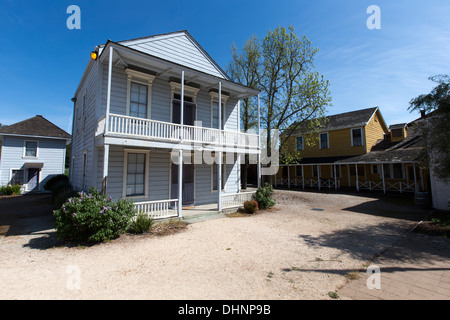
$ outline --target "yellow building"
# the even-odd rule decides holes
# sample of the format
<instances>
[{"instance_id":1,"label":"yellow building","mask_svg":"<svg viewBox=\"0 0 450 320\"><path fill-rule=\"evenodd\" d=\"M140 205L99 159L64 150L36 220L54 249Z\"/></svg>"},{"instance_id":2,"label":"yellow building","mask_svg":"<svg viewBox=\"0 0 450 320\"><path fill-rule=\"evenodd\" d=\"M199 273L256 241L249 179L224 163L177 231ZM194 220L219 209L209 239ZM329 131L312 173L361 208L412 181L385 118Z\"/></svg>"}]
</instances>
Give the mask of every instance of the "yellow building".
<instances>
[{"instance_id":1,"label":"yellow building","mask_svg":"<svg viewBox=\"0 0 450 320\"><path fill-rule=\"evenodd\" d=\"M276 186L304 188L329 189L351 188L358 190L372 190L406 192L427 191L427 172L419 168L417 161L417 157L422 147L420 135L414 131L415 123L387 126L378 108L369 108L325 117L327 121L316 133L310 134L299 129L289 138L287 151L280 155L280 159L286 159L288 154L297 156L298 160L287 164L281 164L277 175L272 178L272 183Z\"/></svg>"}]
</instances>

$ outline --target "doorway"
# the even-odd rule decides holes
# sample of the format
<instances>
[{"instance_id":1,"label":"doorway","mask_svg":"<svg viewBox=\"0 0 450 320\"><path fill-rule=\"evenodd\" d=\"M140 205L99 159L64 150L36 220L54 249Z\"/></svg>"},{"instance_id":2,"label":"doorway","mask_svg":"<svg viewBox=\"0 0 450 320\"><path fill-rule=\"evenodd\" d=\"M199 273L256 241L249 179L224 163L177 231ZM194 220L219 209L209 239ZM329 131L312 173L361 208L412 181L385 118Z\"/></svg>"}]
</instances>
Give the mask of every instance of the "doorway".
<instances>
[{"instance_id":1,"label":"doorway","mask_svg":"<svg viewBox=\"0 0 450 320\"><path fill-rule=\"evenodd\" d=\"M40 169L38 168L30 168L28 169L27 178L27 191L38 191L39 189L39 175Z\"/></svg>"},{"instance_id":2,"label":"doorway","mask_svg":"<svg viewBox=\"0 0 450 320\"><path fill-rule=\"evenodd\" d=\"M195 172L193 164L183 164L183 170L182 193L182 205L194 204L194 178ZM174 199L178 198L178 165L173 163L172 162L171 171L171 198Z\"/></svg>"}]
</instances>

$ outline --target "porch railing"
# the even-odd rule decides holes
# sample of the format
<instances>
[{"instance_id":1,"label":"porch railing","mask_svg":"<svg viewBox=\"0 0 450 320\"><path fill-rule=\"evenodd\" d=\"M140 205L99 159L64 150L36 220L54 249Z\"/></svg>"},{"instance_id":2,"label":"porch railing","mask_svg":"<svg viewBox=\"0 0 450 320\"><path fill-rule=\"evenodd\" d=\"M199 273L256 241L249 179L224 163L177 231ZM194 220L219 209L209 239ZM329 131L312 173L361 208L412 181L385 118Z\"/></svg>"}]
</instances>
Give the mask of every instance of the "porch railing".
<instances>
[{"instance_id":1,"label":"porch railing","mask_svg":"<svg viewBox=\"0 0 450 320\"><path fill-rule=\"evenodd\" d=\"M172 199L168 200L148 201L135 203L135 208L138 213L143 213L149 215L153 219L160 219L174 217L178 217L178 199Z\"/></svg>"},{"instance_id":2,"label":"porch railing","mask_svg":"<svg viewBox=\"0 0 450 320\"><path fill-rule=\"evenodd\" d=\"M114 134L150 139L170 141L180 141L181 135L181 125L173 123L114 114L110 114L109 119L108 132ZM187 142L207 144L218 145L242 147L254 148L258 148L258 135L254 134L245 133L195 126L183 125L183 140ZM105 119L101 118L98 122L97 134L105 126Z\"/></svg>"},{"instance_id":3,"label":"porch railing","mask_svg":"<svg viewBox=\"0 0 450 320\"><path fill-rule=\"evenodd\" d=\"M255 191L251 192L245 192L229 194L226 193L222 195L222 200L221 198L222 203L222 207L223 209L239 207L243 205L245 201L252 200L253 195L257 192Z\"/></svg>"},{"instance_id":4,"label":"porch railing","mask_svg":"<svg viewBox=\"0 0 450 320\"><path fill-rule=\"evenodd\" d=\"M383 188L383 182L381 181L360 181L358 184L360 190L370 190L368 191L376 190L381 191L385 190L388 191L409 192L415 192L415 187L414 182L402 182L404 181L390 182L386 181Z\"/></svg>"},{"instance_id":5,"label":"porch railing","mask_svg":"<svg viewBox=\"0 0 450 320\"><path fill-rule=\"evenodd\" d=\"M319 184L321 189L322 188L326 188L330 189L335 188L340 188L340 182L339 180L335 181L334 179L324 179L310 178L306 179L296 178L288 180L287 178L278 178L277 181L277 185L283 186L298 187L319 188Z\"/></svg>"}]
</instances>

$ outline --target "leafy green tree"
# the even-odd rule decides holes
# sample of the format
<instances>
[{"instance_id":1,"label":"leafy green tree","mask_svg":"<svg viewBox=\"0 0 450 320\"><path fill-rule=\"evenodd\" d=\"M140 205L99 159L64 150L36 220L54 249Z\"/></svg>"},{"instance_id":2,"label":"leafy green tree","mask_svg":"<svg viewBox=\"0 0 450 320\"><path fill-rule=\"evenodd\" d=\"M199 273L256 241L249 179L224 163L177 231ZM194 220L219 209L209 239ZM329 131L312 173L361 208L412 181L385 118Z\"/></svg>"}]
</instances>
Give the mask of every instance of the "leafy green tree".
<instances>
[{"instance_id":1,"label":"leafy green tree","mask_svg":"<svg viewBox=\"0 0 450 320\"><path fill-rule=\"evenodd\" d=\"M241 53L235 44L233 44L232 51L232 60L228 67L228 74L233 81L248 87L257 88L258 86L260 74L259 72L261 61L261 50L257 36L253 36L246 41ZM247 98L242 101L240 113L241 115L241 127L245 133L246 132L257 127L257 102L255 98ZM245 153L245 160L244 165L242 168L242 185L243 189L247 189L247 174L249 163L249 155Z\"/></svg>"},{"instance_id":2,"label":"leafy green tree","mask_svg":"<svg viewBox=\"0 0 450 320\"><path fill-rule=\"evenodd\" d=\"M267 146L270 151L271 141L271 129L277 129L284 132L280 144L280 150L295 131L313 119L322 117L326 109L331 103L329 88L329 82L315 70L314 60L318 51L305 36L301 38L296 35L293 26L287 29L279 27L273 31L269 31L262 43L263 68L260 83L260 87L262 91L261 99L263 103L262 114L263 125L267 130Z\"/></svg>"},{"instance_id":3,"label":"leafy green tree","mask_svg":"<svg viewBox=\"0 0 450 320\"><path fill-rule=\"evenodd\" d=\"M417 111L422 110L428 113L426 120L420 128L421 133L425 143L426 147L419 156L424 166L429 166L431 159L433 166L433 170L437 177L448 182L450 178L450 131L447 126L450 122L450 75L439 75L428 78L432 81L438 84L430 93L421 95L411 100L408 110L413 111ZM433 156L430 159L430 152Z\"/></svg>"},{"instance_id":4,"label":"leafy green tree","mask_svg":"<svg viewBox=\"0 0 450 320\"><path fill-rule=\"evenodd\" d=\"M265 38L260 40L253 36L245 44L241 54L237 53L236 45L233 49L233 60L231 65L238 68L239 72L230 72L233 80L245 85L251 86L260 90L261 106L261 127L267 130L267 134L263 143L267 149L267 156L271 157L272 135L271 130L277 129L281 132L279 146L280 150L287 150L293 148L282 148L288 143L289 139L299 128L311 130L316 130L318 123L316 119L323 118L326 108L331 105L331 98L329 88L329 82L315 70L314 60L318 51L305 36L300 38L296 34L293 27L285 28L279 26L273 31L269 30ZM248 109L254 111L254 105ZM246 117L245 111L241 116Z\"/></svg>"}]
</instances>

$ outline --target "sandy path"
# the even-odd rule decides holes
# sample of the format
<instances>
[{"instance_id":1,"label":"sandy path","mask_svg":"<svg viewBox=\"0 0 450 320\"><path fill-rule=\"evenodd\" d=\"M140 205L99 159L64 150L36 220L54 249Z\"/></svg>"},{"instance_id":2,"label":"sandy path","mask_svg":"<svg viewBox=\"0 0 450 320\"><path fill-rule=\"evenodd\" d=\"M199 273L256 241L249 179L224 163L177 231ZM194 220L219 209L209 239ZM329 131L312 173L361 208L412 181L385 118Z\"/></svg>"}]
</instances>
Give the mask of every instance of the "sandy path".
<instances>
[{"instance_id":1,"label":"sandy path","mask_svg":"<svg viewBox=\"0 0 450 320\"><path fill-rule=\"evenodd\" d=\"M0 285L0 299L329 299L327 293L346 283L346 274L361 267L367 259L394 241L413 224L414 217L422 218L421 211L414 215L412 220L390 217L390 211L399 213L399 208L408 214L415 210L406 208L404 204L386 203L375 199L344 195L330 195L314 193L298 193L290 191L276 191L277 205L275 210L248 217L215 219L192 224L182 233L161 237L132 236L127 235L108 243L87 247L76 248L56 247L45 249L36 244L44 242L55 235L52 229L35 231L29 234L0 236ZM387 217L373 214L374 209L387 213Z\"/></svg>"}]
</instances>

